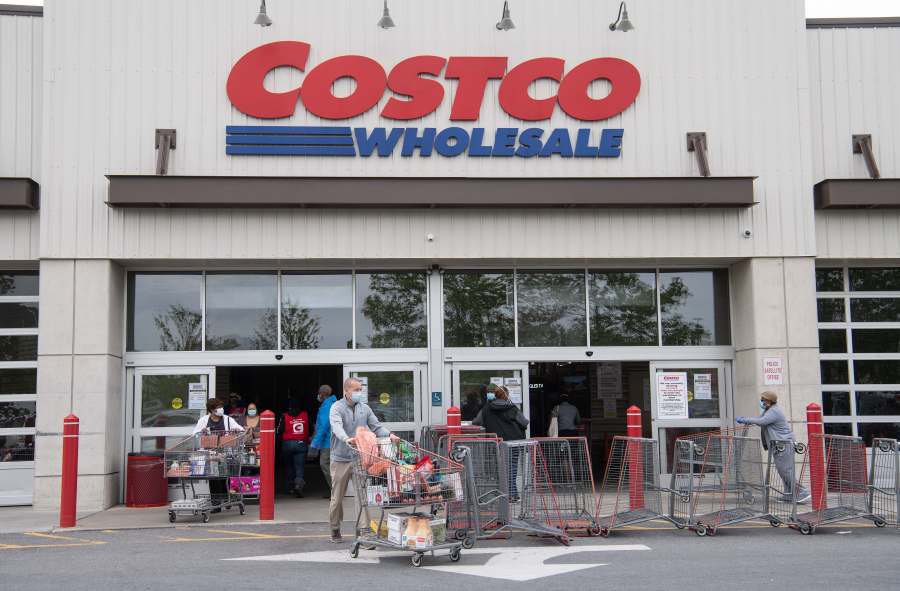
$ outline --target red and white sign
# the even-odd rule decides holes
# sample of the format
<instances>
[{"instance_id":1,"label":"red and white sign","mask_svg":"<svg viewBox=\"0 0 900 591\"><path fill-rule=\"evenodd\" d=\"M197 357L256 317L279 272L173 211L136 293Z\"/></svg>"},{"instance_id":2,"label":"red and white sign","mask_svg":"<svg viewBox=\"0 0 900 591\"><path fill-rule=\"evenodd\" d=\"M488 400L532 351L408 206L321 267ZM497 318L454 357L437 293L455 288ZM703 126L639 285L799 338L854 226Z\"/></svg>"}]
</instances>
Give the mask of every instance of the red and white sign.
<instances>
[{"instance_id":1,"label":"red and white sign","mask_svg":"<svg viewBox=\"0 0 900 591\"><path fill-rule=\"evenodd\" d=\"M508 68L508 57L488 56L445 57L429 55L412 56L394 65L389 72L375 59L358 55L347 55L330 58L316 65L306 74L301 86L285 92L271 92L265 88L264 81L268 73L278 67L292 67L305 72L311 47L308 43L296 41L279 41L257 47L244 55L234 64L226 84L227 94L233 105L241 112L259 119L287 118L294 114L299 100L311 114L324 119L347 119L359 116L376 107L388 89L393 93L379 114L387 119L404 121L418 119L436 111L445 100L446 86L440 79L458 81L451 102L450 121L477 121L489 80L500 80L497 99L501 108L510 116L525 121L541 121L550 119L558 105L570 117L584 121L602 121L622 113L634 103L641 87L641 76L636 67L627 61L612 57L599 57L576 64L567 71L565 59L550 57L533 58ZM542 79L554 80L559 83L557 95L540 99L533 98L528 91L532 83ZM349 96L339 97L333 94L334 83L341 78L352 78L357 85ZM597 80L607 80L611 86L608 96L593 99L589 88Z\"/></svg>"},{"instance_id":2,"label":"red and white sign","mask_svg":"<svg viewBox=\"0 0 900 591\"><path fill-rule=\"evenodd\" d=\"M764 386L779 386L784 384L784 363L782 357L767 357L763 359L763 366Z\"/></svg>"}]
</instances>

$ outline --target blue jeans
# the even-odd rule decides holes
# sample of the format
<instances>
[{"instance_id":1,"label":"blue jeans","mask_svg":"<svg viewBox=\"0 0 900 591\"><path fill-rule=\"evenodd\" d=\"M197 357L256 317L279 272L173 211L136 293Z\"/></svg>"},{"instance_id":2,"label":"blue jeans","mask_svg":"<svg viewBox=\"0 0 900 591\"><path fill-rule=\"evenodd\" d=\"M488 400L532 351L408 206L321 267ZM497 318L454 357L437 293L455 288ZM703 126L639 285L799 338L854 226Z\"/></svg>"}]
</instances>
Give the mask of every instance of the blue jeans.
<instances>
[{"instance_id":1,"label":"blue jeans","mask_svg":"<svg viewBox=\"0 0 900 591\"><path fill-rule=\"evenodd\" d=\"M305 465L308 448L306 443L301 441L287 440L282 442L282 458L286 471L286 483L295 490L302 492L305 485Z\"/></svg>"}]
</instances>

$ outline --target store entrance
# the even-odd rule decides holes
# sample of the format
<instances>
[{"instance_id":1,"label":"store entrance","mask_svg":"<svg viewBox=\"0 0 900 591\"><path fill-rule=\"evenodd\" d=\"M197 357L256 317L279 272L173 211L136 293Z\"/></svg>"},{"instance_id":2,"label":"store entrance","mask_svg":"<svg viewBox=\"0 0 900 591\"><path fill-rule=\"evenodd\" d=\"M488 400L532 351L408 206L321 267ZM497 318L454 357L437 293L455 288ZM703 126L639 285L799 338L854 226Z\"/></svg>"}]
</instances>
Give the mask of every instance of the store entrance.
<instances>
[{"instance_id":1,"label":"store entrance","mask_svg":"<svg viewBox=\"0 0 900 591\"><path fill-rule=\"evenodd\" d=\"M343 369L341 365L294 366L220 366L216 368L215 395L229 405L245 408L251 401L257 404L259 411L270 410L276 415L276 423L293 400L301 410L307 411L311 429L315 424L319 406L317 399L318 387L328 384L337 395L341 395ZM317 460L307 457L305 472L306 485L304 495L311 498L321 498L328 490ZM289 496L289 484L286 480L287 469L282 458L280 437L276 437L276 492L278 496Z\"/></svg>"},{"instance_id":2,"label":"store entrance","mask_svg":"<svg viewBox=\"0 0 900 591\"><path fill-rule=\"evenodd\" d=\"M566 397L569 403L577 407L580 420L576 427L578 435L586 437L590 443L593 473L596 481L601 479L612 440L617 435L626 435L626 411L629 406L636 405L642 409L643 434L649 434L651 425L651 397L650 368L648 362L533 362L528 364L531 436L537 437L546 436L551 419L552 410Z\"/></svg>"}]
</instances>

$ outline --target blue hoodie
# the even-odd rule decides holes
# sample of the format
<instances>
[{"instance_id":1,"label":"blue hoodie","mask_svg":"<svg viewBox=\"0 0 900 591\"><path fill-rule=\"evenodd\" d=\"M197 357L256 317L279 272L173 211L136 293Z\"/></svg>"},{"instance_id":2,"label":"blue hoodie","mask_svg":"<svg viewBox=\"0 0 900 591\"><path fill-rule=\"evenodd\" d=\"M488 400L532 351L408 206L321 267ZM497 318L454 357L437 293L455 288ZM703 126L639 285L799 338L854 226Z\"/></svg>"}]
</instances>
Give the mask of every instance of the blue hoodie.
<instances>
[{"instance_id":1,"label":"blue hoodie","mask_svg":"<svg viewBox=\"0 0 900 591\"><path fill-rule=\"evenodd\" d=\"M315 429L315 433L310 447L320 449L330 449L331 429L329 415L331 407L336 401L336 395L331 395L322 402L318 411Z\"/></svg>"}]
</instances>

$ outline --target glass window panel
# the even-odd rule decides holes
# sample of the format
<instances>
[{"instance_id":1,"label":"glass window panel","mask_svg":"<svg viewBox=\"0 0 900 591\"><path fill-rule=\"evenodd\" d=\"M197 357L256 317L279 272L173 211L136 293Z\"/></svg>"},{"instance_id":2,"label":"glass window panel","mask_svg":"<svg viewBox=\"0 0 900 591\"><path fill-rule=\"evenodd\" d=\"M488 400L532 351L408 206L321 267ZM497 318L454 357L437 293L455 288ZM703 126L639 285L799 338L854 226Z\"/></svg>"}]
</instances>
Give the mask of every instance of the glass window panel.
<instances>
[{"instance_id":1,"label":"glass window panel","mask_svg":"<svg viewBox=\"0 0 900 591\"><path fill-rule=\"evenodd\" d=\"M127 347L129 351L197 351L201 349L202 313L202 275L198 273L177 274L159 273L134 273L129 275L128 288L128 330Z\"/></svg>"},{"instance_id":2,"label":"glass window panel","mask_svg":"<svg viewBox=\"0 0 900 591\"><path fill-rule=\"evenodd\" d=\"M514 277L512 272L447 272L443 274L445 347L514 347Z\"/></svg>"},{"instance_id":3,"label":"glass window panel","mask_svg":"<svg viewBox=\"0 0 900 591\"><path fill-rule=\"evenodd\" d=\"M0 395L9 395L36 394L36 380L37 368L4 368L0 370Z\"/></svg>"},{"instance_id":4,"label":"glass window panel","mask_svg":"<svg viewBox=\"0 0 900 591\"><path fill-rule=\"evenodd\" d=\"M35 428L36 406L36 401L20 401L4 402L0 401L0 429L7 428Z\"/></svg>"},{"instance_id":5,"label":"glass window panel","mask_svg":"<svg viewBox=\"0 0 900 591\"><path fill-rule=\"evenodd\" d=\"M820 361L821 384L849 384L849 373L847 361L841 360Z\"/></svg>"},{"instance_id":6,"label":"glass window panel","mask_svg":"<svg viewBox=\"0 0 900 591\"><path fill-rule=\"evenodd\" d=\"M859 436L863 438L867 446L871 447L874 438L900 439L900 422L894 422L892 423L859 423L857 427Z\"/></svg>"},{"instance_id":7,"label":"glass window panel","mask_svg":"<svg viewBox=\"0 0 900 591\"><path fill-rule=\"evenodd\" d=\"M205 383L208 391L208 375L204 374L182 375L150 375L146 374L141 376L141 426L146 427L169 427L194 426L201 416L206 413L206 409L189 409L189 385L193 383Z\"/></svg>"},{"instance_id":8,"label":"glass window panel","mask_svg":"<svg viewBox=\"0 0 900 591\"><path fill-rule=\"evenodd\" d=\"M282 274L282 299L281 326L282 336L281 349L343 349L352 348L353 299L351 274Z\"/></svg>"},{"instance_id":9,"label":"glass window panel","mask_svg":"<svg viewBox=\"0 0 900 591\"><path fill-rule=\"evenodd\" d=\"M842 329L819 329L819 349L821 353L847 353L846 331Z\"/></svg>"},{"instance_id":10,"label":"glass window panel","mask_svg":"<svg viewBox=\"0 0 900 591\"><path fill-rule=\"evenodd\" d=\"M845 322L844 300L833 298L820 298L817 300L818 322Z\"/></svg>"},{"instance_id":11,"label":"glass window panel","mask_svg":"<svg viewBox=\"0 0 900 591\"><path fill-rule=\"evenodd\" d=\"M714 271L689 271L660 273L660 298L663 334L663 345L730 345L728 278L727 270Z\"/></svg>"},{"instance_id":12,"label":"glass window panel","mask_svg":"<svg viewBox=\"0 0 900 591\"><path fill-rule=\"evenodd\" d=\"M252 273L230 274L208 273L206 277L206 350L273 350L277 348L277 276L273 273Z\"/></svg>"},{"instance_id":13,"label":"glass window panel","mask_svg":"<svg viewBox=\"0 0 900 591\"><path fill-rule=\"evenodd\" d=\"M518 315L519 345L524 347L551 346L587 346L585 299L585 276L583 272L549 271L526 271L517 274Z\"/></svg>"},{"instance_id":14,"label":"glass window panel","mask_svg":"<svg viewBox=\"0 0 900 591\"><path fill-rule=\"evenodd\" d=\"M860 360L854 361L855 383L860 384L900 384L900 360Z\"/></svg>"},{"instance_id":15,"label":"glass window panel","mask_svg":"<svg viewBox=\"0 0 900 591\"><path fill-rule=\"evenodd\" d=\"M38 303L20 303L0 302L0 329L9 328L38 328Z\"/></svg>"},{"instance_id":16,"label":"glass window panel","mask_svg":"<svg viewBox=\"0 0 900 591\"><path fill-rule=\"evenodd\" d=\"M658 322L656 306L656 272L590 272L589 277L589 286L591 334L591 345L598 346L639 345L658 346Z\"/></svg>"},{"instance_id":17,"label":"glass window panel","mask_svg":"<svg viewBox=\"0 0 900 591\"><path fill-rule=\"evenodd\" d=\"M850 401L850 392L834 392L826 391L822 392L823 412L824 416L848 416L851 414Z\"/></svg>"},{"instance_id":18,"label":"glass window panel","mask_svg":"<svg viewBox=\"0 0 900 591\"><path fill-rule=\"evenodd\" d=\"M517 370L490 369L484 370L459 370L459 384L461 416L462 421L472 421L477 415L486 402L487 389L491 382L491 378L521 378L521 372Z\"/></svg>"},{"instance_id":19,"label":"glass window panel","mask_svg":"<svg viewBox=\"0 0 900 591\"><path fill-rule=\"evenodd\" d=\"M849 423L824 423L824 432L829 435L852 436L852 425Z\"/></svg>"},{"instance_id":20,"label":"glass window panel","mask_svg":"<svg viewBox=\"0 0 900 591\"><path fill-rule=\"evenodd\" d=\"M661 373L678 373L683 372L687 374L688 417L693 419L706 418L719 418L720 410L718 372L717 368L699 369L695 368L685 369L657 368L657 375ZM698 397L697 383L702 381Z\"/></svg>"},{"instance_id":21,"label":"glass window panel","mask_svg":"<svg viewBox=\"0 0 900 591\"><path fill-rule=\"evenodd\" d=\"M34 435L0 435L0 462L34 461Z\"/></svg>"},{"instance_id":22,"label":"glass window panel","mask_svg":"<svg viewBox=\"0 0 900 591\"><path fill-rule=\"evenodd\" d=\"M37 360L37 347L38 337L35 335L28 335L24 336L0 336L0 361L33 361Z\"/></svg>"},{"instance_id":23,"label":"glass window panel","mask_svg":"<svg viewBox=\"0 0 900 591\"><path fill-rule=\"evenodd\" d=\"M415 386L414 381L415 373L411 371L376 371L372 372L353 372L353 377L366 377L368 381L368 404L380 421L385 423L408 422L415 422Z\"/></svg>"},{"instance_id":24,"label":"glass window panel","mask_svg":"<svg viewBox=\"0 0 900 591\"><path fill-rule=\"evenodd\" d=\"M39 275L37 271L0 271L0 296L35 296L39 295Z\"/></svg>"},{"instance_id":25,"label":"glass window panel","mask_svg":"<svg viewBox=\"0 0 900 591\"><path fill-rule=\"evenodd\" d=\"M843 278L843 270L839 268L837 269L826 269L816 269L816 292L840 292L844 291Z\"/></svg>"},{"instance_id":26,"label":"glass window panel","mask_svg":"<svg viewBox=\"0 0 900 591\"><path fill-rule=\"evenodd\" d=\"M427 287L426 275L418 272L386 272L382 273L356 273L356 333L357 348L421 348L427 346L426 301Z\"/></svg>"},{"instance_id":27,"label":"glass window panel","mask_svg":"<svg viewBox=\"0 0 900 591\"><path fill-rule=\"evenodd\" d=\"M849 270L850 284L851 291L900 291L900 268L858 268Z\"/></svg>"},{"instance_id":28,"label":"glass window panel","mask_svg":"<svg viewBox=\"0 0 900 591\"><path fill-rule=\"evenodd\" d=\"M851 314L851 320L854 322L900 322L900 298L854 298L850 300Z\"/></svg>"},{"instance_id":29,"label":"glass window panel","mask_svg":"<svg viewBox=\"0 0 900 591\"><path fill-rule=\"evenodd\" d=\"M900 353L900 329L854 329L852 332L853 349L855 353ZM894 362L900 365L900 359Z\"/></svg>"},{"instance_id":30,"label":"glass window panel","mask_svg":"<svg viewBox=\"0 0 900 591\"><path fill-rule=\"evenodd\" d=\"M665 440L666 444L665 448L668 452L665 457L661 457L661 465L665 467L664 473L671 473L672 469L672 460L677 457L677 449L676 442L679 437L711 432L720 430L714 427L669 427L658 429L659 441ZM701 462L695 462L694 469L694 473L699 472L702 468ZM662 448L660 452L662 456Z\"/></svg>"},{"instance_id":31,"label":"glass window panel","mask_svg":"<svg viewBox=\"0 0 900 591\"><path fill-rule=\"evenodd\" d=\"M179 442L183 440L186 436L159 436L155 437L145 437L140 439L140 452L163 452L167 449L169 449Z\"/></svg>"},{"instance_id":32,"label":"glass window panel","mask_svg":"<svg viewBox=\"0 0 900 591\"><path fill-rule=\"evenodd\" d=\"M871 416L900 415L900 392L894 391L869 391L863 392L861 391L856 393L856 413L859 417L867 415Z\"/></svg>"}]
</instances>

